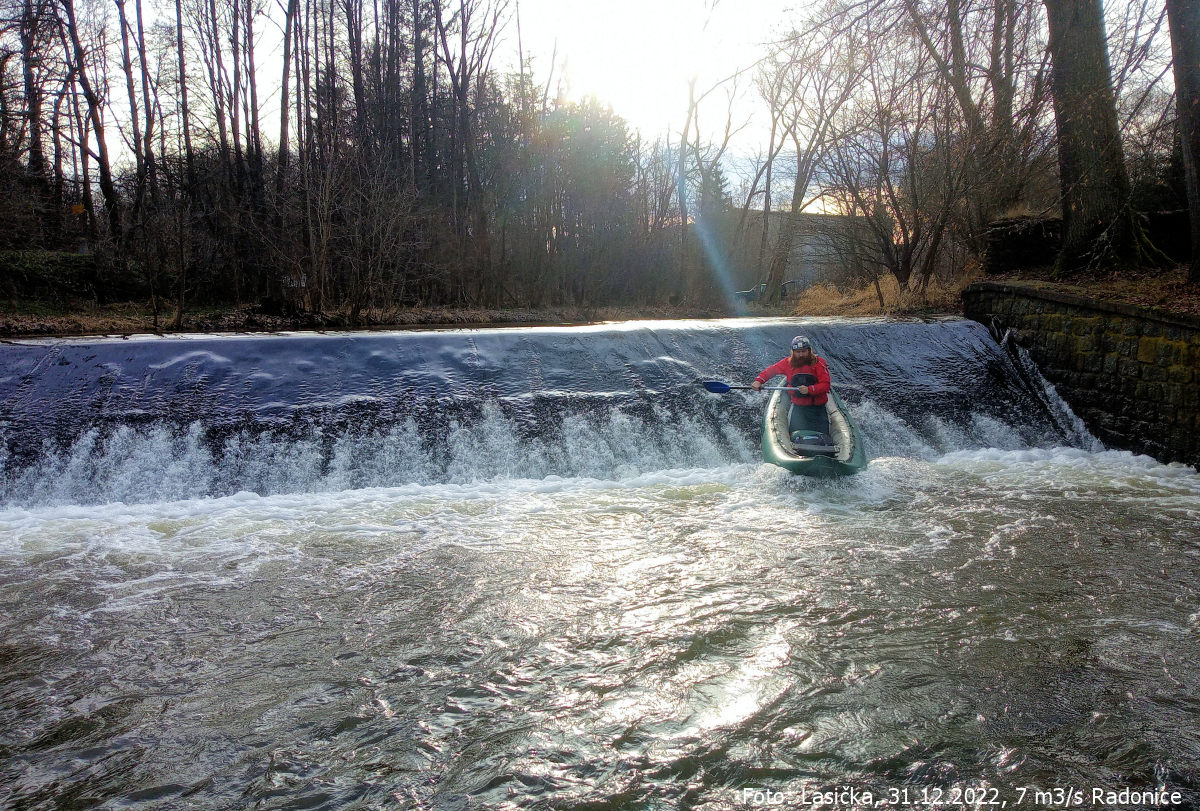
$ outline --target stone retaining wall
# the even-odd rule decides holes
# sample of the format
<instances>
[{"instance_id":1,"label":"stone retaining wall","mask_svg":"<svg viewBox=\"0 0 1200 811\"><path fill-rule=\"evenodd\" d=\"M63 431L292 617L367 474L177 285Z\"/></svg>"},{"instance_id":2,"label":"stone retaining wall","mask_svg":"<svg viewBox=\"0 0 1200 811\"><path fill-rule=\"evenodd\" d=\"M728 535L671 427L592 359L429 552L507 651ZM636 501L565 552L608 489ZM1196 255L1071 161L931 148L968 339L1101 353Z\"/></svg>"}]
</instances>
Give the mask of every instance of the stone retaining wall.
<instances>
[{"instance_id":1,"label":"stone retaining wall","mask_svg":"<svg viewBox=\"0 0 1200 811\"><path fill-rule=\"evenodd\" d=\"M1106 445L1151 455L1163 462L1176 461L1200 467L1200 319L1131 305L1095 302L1081 296L1050 289L1036 283L984 283L971 284L963 293L965 315L1003 333L1010 328L1060 395Z\"/></svg>"}]
</instances>

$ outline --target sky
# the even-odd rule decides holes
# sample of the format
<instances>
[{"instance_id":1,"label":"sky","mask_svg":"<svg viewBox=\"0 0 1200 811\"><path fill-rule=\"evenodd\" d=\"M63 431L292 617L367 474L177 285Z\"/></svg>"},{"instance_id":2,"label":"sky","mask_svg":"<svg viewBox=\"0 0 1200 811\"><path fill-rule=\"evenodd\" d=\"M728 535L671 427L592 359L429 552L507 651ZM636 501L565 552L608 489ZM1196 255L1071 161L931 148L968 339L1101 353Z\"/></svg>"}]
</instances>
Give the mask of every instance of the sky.
<instances>
[{"instance_id":1,"label":"sky","mask_svg":"<svg viewBox=\"0 0 1200 811\"><path fill-rule=\"evenodd\" d=\"M551 96L561 87L570 101L594 95L649 139L670 131L678 133L686 118L689 77L697 75L697 91L702 91L760 59L764 52L763 44L774 38L795 17L804 0L514 0L514 10L519 10L521 41L527 58L532 58L533 77L544 87L556 48ZM766 113L756 105L751 71L740 80L741 98L735 108L735 126L750 121L739 140L743 145L766 140ZM701 130L715 133L724 127L726 99L720 90L702 109ZM517 43L515 14L501 47L515 54Z\"/></svg>"},{"instance_id":2,"label":"sky","mask_svg":"<svg viewBox=\"0 0 1200 811\"><path fill-rule=\"evenodd\" d=\"M518 61L518 11L520 20L520 41L538 87L551 83L551 99L560 95L573 102L591 96L608 105L647 141L670 134L676 138L686 119L689 77L696 75L698 93L756 62L765 53L765 45L796 19L806 0L508 0L509 19L497 43L492 69L516 73ZM282 21L281 4L267 3L266 18L257 24L257 48L262 130L269 139L277 138ZM754 90L752 69L739 80L733 125L745 127L732 143L730 154L748 157L765 150L769 135L769 118ZM718 138L725 123L726 98L720 89L701 106L701 132L706 138ZM108 142L118 159L131 159L131 153L112 120ZM173 6L150 2L147 7L158 11L163 22L173 23ZM124 108L124 93L117 89L112 93L115 107Z\"/></svg>"}]
</instances>

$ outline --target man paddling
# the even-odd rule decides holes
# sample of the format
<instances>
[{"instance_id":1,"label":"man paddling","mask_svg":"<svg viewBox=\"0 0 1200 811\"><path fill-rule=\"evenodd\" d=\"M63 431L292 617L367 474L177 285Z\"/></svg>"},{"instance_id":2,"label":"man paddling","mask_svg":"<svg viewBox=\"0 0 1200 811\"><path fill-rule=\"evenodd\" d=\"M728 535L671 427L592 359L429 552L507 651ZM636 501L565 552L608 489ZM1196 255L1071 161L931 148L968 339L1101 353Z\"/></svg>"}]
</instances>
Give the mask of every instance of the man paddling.
<instances>
[{"instance_id":1,"label":"man paddling","mask_svg":"<svg viewBox=\"0 0 1200 811\"><path fill-rule=\"evenodd\" d=\"M789 431L806 430L829 434L829 424L826 404L831 386L831 381L825 360L813 353L809 339L801 334L792 339L790 355L765 369L757 375L750 387L757 391L772 378L778 375L783 375L792 389L789 393L792 405L789 414Z\"/></svg>"}]
</instances>

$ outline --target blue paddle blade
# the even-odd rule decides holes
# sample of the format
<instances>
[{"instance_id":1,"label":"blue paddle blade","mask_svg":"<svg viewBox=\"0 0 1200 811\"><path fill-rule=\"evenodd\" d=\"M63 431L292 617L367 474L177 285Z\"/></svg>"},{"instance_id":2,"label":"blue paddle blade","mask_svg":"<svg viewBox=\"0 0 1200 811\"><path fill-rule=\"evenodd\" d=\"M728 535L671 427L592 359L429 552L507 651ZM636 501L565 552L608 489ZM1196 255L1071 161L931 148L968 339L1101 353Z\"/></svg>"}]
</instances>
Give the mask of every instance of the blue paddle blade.
<instances>
[{"instance_id":1,"label":"blue paddle blade","mask_svg":"<svg viewBox=\"0 0 1200 811\"><path fill-rule=\"evenodd\" d=\"M709 392L716 393L728 393L731 389L731 385L716 381L704 381L703 385Z\"/></svg>"}]
</instances>

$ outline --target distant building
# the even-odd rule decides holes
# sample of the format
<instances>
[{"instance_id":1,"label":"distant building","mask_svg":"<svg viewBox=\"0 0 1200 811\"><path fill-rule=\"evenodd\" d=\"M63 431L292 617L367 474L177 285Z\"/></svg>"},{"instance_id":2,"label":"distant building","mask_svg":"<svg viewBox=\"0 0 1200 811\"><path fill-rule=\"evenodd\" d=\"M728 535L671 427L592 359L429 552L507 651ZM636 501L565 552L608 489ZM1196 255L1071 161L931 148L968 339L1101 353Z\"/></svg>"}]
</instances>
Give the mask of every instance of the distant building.
<instances>
[{"instance_id":1,"label":"distant building","mask_svg":"<svg viewBox=\"0 0 1200 811\"><path fill-rule=\"evenodd\" d=\"M869 250L870 241L856 218L833 214L801 213L784 281L795 283L787 285L787 295L792 296L817 283L836 284L864 276L869 267L878 266L864 255L864 249ZM749 289L764 281L778 237L780 225L791 213L772 211L769 218L766 251L760 267L759 260L764 215L763 211L749 211L735 251L732 275L739 290ZM736 210L728 213L727 238L732 239L742 212Z\"/></svg>"}]
</instances>

